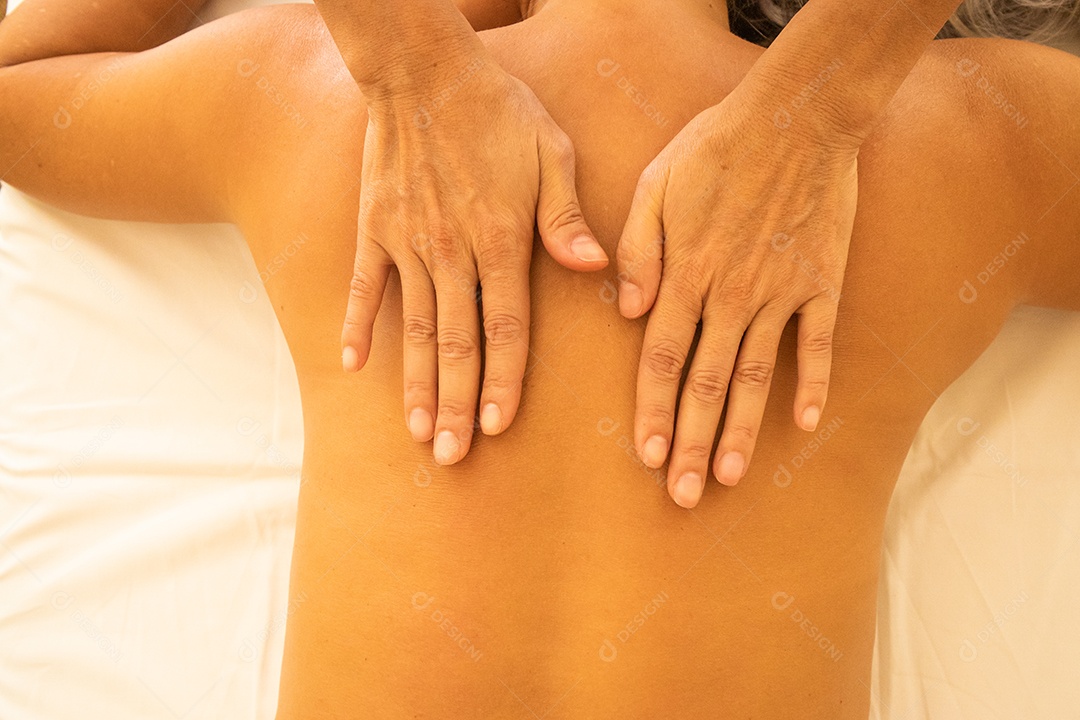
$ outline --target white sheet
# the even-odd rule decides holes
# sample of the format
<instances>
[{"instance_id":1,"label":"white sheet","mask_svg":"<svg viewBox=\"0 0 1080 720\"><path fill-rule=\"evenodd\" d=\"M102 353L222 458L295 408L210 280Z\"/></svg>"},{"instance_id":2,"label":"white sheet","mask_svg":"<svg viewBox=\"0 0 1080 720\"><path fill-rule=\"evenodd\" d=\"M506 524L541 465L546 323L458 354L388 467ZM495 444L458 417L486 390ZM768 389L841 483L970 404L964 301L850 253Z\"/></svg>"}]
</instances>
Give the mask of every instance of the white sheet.
<instances>
[{"instance_id":1,"label":"white sheet","mask_svg":"<svg viewBox=\"0 0 1080 720\"><path fill-rule=\"evenodd\" d=\"M300 410L291 361L242 241L233 229L220 226L178 227L93 221L58 212L6 188L0 194L0 480L0 720L273 718L288 599L287 582L301 451ZM1080 460L1078 442L1080 315L1025 309L1016 312L995 344L939 401L919 432L893 499L884 546L872 717L886 719L1080 718L1080 621L1073 607L1079 590ZM208 16L254 3L231 1Z\"/></svg>"},{"instance_id":2,"label":"white sheet","mask_svg":"<svg viewBox=\"0 0 1080 720\"><path fill-rule=\"evenodd\" d=\"M1021 307L1011 316L996 341L936 403L922 425L910 451L890 505L882 557L876 666L873 685L879 702L872 717L887 720L922 718L961 720L1054 720L1080 717L1080 620L1076 601L1080 594L1080 374L1080 314Z\"/></svg>"},{"instance_id":3,"label":"white sheet","mask_svg":"<svg viewBox=\"0 0 1080 720\"><path fill-rule=\"evenodd\" d=\"M0 718L7 720L62 720L73 718L218 720L273 717L282 646L302 433L298 391L292 362L241 236L227 226L176 227L95 221L60 213L5 187L0 196L0 522Z\"/></svg>"}]
</instances>

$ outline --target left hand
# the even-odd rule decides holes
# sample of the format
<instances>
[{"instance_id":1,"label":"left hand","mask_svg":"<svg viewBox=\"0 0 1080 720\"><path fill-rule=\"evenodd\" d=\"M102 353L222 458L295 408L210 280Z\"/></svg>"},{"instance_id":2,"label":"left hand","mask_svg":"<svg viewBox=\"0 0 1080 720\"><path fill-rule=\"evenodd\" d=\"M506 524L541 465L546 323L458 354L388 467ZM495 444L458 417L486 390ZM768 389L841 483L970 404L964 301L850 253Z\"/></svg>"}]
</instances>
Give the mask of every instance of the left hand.
<instances>
[{"instance_id":1,"label":"left hand","mask_svg":"<svg viewBox=\"0 0 1080 720\"><path fill-rule=\"evenodd\" d=\"M684 507L696 506L708 475L717 430L726 399L727 415L711 469L720 482L733 486L746 472L758 437L782 331L791 317L798 314L798 383L794 407L794 421L807 432L815 430L825 404L829 382L833 332L857 198L856 160L858 140L825 124L772 122L775 107L766 101L740 99L737 88L726 100L696 116L642 172L618 249L620 312L635 319L651 309L638 373L635 445L646 466L661 467L671 450L667 482L671 498ZM691 363L688 357L699 320L703 329ZM676 417L675 409L684 367L690 363Z\"/></svg>"}]
</instances>

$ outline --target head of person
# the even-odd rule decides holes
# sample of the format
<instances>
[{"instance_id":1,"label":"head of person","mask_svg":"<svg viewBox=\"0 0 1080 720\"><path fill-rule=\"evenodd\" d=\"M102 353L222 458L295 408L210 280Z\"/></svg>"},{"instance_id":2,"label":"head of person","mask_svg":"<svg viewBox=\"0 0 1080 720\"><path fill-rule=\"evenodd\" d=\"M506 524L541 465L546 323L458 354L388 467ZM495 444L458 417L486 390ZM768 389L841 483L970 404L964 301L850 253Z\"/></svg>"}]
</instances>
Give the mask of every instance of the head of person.
<instances>
[{"instance_id":1,"label":"head of person","mask_svg":"<svg viewBox=\"0 0 1080 720\"><path fill-rule=\"evenodd\" d=\"M1000 37L1060 46L1080 51L1080 0L965 0L939 33L938 38L963 37ZM732 31L750 41L767 45L808 0L729 0L729 12Z\"/></svg>"}]
</instances>

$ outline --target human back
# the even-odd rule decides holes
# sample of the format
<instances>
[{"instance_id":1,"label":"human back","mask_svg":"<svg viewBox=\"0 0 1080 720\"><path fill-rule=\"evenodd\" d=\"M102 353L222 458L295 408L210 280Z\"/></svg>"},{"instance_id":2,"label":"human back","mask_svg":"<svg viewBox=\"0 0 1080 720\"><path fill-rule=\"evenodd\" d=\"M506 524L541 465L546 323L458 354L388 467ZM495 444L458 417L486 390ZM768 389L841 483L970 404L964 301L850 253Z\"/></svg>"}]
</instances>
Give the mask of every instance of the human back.
<instances>
[{"instance_id":1,"label":"human back","mask_svg":"<svg viewBox=\"0 0 1080 720\"><path fill-rule=\"evenodd\" d=\"M280 715L411 717L609 716L678 717L752 716L865 717L881 524L893 482L917 424L937 394L980 353L1034 275L1060 273L1061 302L1075 302L1076 288L1059 269L1076 265L1076 252L1045 228L1076 226L1076 202L1036 205L1056 187L1046 167L1025 172L1037 147L1030 135L1007 136L1002 118L984 110L978 84L954 69L967 52L989 78L1011 57L983 44L954 43L928 53L860 154L860 208L837 332L836 375L821 429L811 437L794 428L788 413L795 374L792 334L784 337L758 449L745 479L733 489L710 485L700 506L689 513L669 501L659 472L645 470L632 455L633 388L644 324L620 320L613 306L613 269L593 276L568 274L540 252L533 256L531 362L516 423L498 438L480 437L464 462L437 468L405 432L401 401L401 331L424 332L401 315L399 284L389 285L370 362L358 377L341 374L337 339L354 249L364 122L363 102L314 11L290 6L248 13L204 28L148 56L199 81L164 95L177 119L222 143L214 162L229 177L220 196L246 235L293 352L303 397L306 443ZM551 3L533 19L482 36L497 59L531 87L576 146L581 205L610 256L641 170L689 119L730 92L760 52L701 15L642 3L617 10L579 2L571 11ZM1029 241L968 304L957 293L1023 231ZM1058 147L1063 136L1036 84L1009 92L1041 104L1030 114L1042 141ZM783 98L793 122L775 132L798 132L798 108ZM984 146L1007 137L1013 142L995 157ZM737 190L737 166L715 178ZM776 250L799 262L798 239ZM430 102L431 131L438 132L438 102Z\"/></svg>"},{"instance_id":2,"label":"human back","mask_svg":"<svg viewBox=\"0 0 1080 720\"><path fill-rule=\"evenodd\" d=\"M710 483L701 506L689 512L675 506L664 491L663 472L648 470L633 457L633 389L644 325L620 320L613 305L613 270L592 276L567 273L539 251L533 257L531 353L519 419L499 438L480 437L467 459L448 469L431 464L429 447L408 440L401 411L401 315L398 286L392 281L378 324L373 359L358 379L340 376L334 355L337 316L349 281L354 195L336 202L318 236L334 238L297 263L273 293L286 308L279 313L293 348L304 394L307 444L292 592L308 599L290 619L280 717L300 717L316 697L345 714L362 708L377 716L510 717L550 711L551 717L694 717L739 716L866 717L881 525L893 484L919 421L936 397L989 343L1026 284L1037 250L998 273L975 304L962 303L958 290L1027 226L1029 242L1047 242L1022 191L980 147L998 127L969 114L965 80L949 70L964 54L1001 52L993 43L950 42L936 49L921 63L860 155L860 203L836 339L835 377L826 416L813 436L793 428L788 412L795 375L792 327L782 343L758 451L746 479L733 489ZM589 12L584 4L571 12L551 7L528 21L481 36L504 67L531 87L576 145L581 206L611 256L640 171L690 117L724 99L761 51L670 11ZM327 138L344 158L361 156L344 128ZM989 192L974 182L997 174L995 197L1015 199L985 204Z\"/></svg>"}]
</instances>

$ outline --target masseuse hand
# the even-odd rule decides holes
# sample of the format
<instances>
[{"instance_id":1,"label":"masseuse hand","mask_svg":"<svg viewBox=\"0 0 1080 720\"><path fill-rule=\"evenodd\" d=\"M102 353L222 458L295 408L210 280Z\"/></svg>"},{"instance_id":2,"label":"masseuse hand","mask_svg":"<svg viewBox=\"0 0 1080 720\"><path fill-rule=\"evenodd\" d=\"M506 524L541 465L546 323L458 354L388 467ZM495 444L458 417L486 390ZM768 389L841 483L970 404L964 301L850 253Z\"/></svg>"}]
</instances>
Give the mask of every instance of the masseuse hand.
<instances>
[{"instance_id":1,"label":"masseuse hand","mask_svg":"<svg viewBox=\"0 0 1080 720\"><path fill-rule=\"evenodd\" d=\"M691 508L697 503L708 475L722 409L727 400L726 418L711 467L719 481L731 486L743 476L754 453L782 331L793 314L798 316L798 381L793 419L803 430L814 431L825 405L829 382L832 336L856 204L856 141L841 133L829 133L828 124L777 115L776 99L759 101L740 86L720 104L701 113L679 133L641 175L618 250L620 312L632 319L651 311L638 371L635 447L648 467L659 468L670 454L667 489L678 504ZM699 319L702 333L692 360L688 357ZM687 362L689 367L679 399L680 380Z\"/></svg>"},{"instance_id":2,"label":"masseuse hand","mask_svg":"<svg viewBox=\"0 0 1080 720\"><path fill-rule=\"evenodd\" d=\"M529 271L535 221L545 247L556 261L573 270L597 270L607 265L607 257L582 218L575 190L575 160L571 143L527 87L501 70L480 47L457 55L444 54L437 77L370 103L363 163L357 254L342 342L344 369L355 372L365 364L372 340L372 330L390 268L396 266L401 277L404 326L405 419L415 441L434 440L434 459L443 465L459 461L469 450L479 394L481 430L490 436L505 431L517 412L528 353L529 329ZM486 341L482 393L480 389L482 337ZM478 311L479 291L482 295L482 320Z\"/></svg>"}]
</instances>

